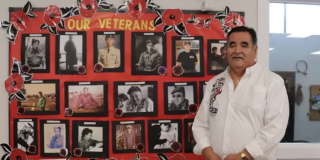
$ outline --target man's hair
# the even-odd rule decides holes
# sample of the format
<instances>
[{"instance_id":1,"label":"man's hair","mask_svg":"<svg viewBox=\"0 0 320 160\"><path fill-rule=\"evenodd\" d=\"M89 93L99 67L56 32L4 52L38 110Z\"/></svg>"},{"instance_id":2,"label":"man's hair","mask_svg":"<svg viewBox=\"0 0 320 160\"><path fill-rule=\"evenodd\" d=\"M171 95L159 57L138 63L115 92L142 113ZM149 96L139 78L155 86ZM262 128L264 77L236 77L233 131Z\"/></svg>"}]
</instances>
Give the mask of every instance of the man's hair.
<instances>
[{"instance_id":1,"label":"man's hair","mask_svg":"<svg viewBox=\"0 0 320 160\"><path fill-rule=\"evenodd\" d=\"M32 39L32 43L31 41L32 45L35 43L41 44L40 43L40 41L36 39Z\"/></svg>"},{"instance_id":2,"label":"man's hair","mask_svg":"<svg viewBox=\"0 0 320 160\"><path fill-rule=\"evenodd\" d=\"M129 100L128 96L126 94L122 93L118 95L118 99L121 100Z\"/></svg>"},{"instance_id":3,"label":"man's hair","mask_svg":"<svg viewBox=\"0 0 320 160\"><path fill-rule=\"evenodd\" d=\"M212 47L212 51L217 50L217 47Z\"/></svg>"},{"instance_id":4,"label":"man's hair","mask_svg":"<svg viewBox=\"0 0 320 160\"><path fill-rule=\"evenodd\" d=\"M227 40L229 41L229 37L233 34L231 33L240 32L246 32L250 34L252 40L252 44L255 45L257 45L257 36L256 31L252 28L251 28L244 26L240 26L238 27L233 28L230 32L229 31L227 38L228 36Z\"/></svg>"},{"instance_id":5,"label":"man's hair","mask_svg":"<svg viewBox=\"0 0 320 160\"><path fill-rule=\"evenodd\" d=\"M43 96L43 95L41 91L37 93L41 95L39 96Z\"/></svg>"},{"instance_id":6,"label":"man's hair","mask_svg":"<svg viewBox=\"0 0 320 160\"><path fill-rule=\"evenodd\" d=\"M86 129L83 129L82 134L82 138L86 135L90 134L88 133L92 133L94 132L90 129L88 128L84 128Z\"/></svg>"},{"instance_id":7,"label":"man's hair","mask_svg":"<svg viewBox=\"0 0 320 160\"><path fill-rule=\"evenodd\" d=\"M127 94L130 95L132 94L130 93L137 91L141 92L141 91L140 87L136 86L131 86L128 91Z\"/></svg>"},{"instance_id":8,"label":"man's hair","mask_svg":"<svg viewBox=\"0 0 320 160\"><path fill-rule=\"evenodd\" d=\"M54 126L54 131L57 129L59 129L60 133L61 131L61 127L59 126L55 127Z\"/></svg>"},{"instance_id":9,"label":"man's hair","mask_svg":"<svg viewBox=\"0 0 320 160\"><path fill-rule=\"evenodd\" d=\"M168 126L168 128L171 128L171 123L164 123L160 123L160 127L162 124L165 126Z\"/></svg>"}]
</instances>

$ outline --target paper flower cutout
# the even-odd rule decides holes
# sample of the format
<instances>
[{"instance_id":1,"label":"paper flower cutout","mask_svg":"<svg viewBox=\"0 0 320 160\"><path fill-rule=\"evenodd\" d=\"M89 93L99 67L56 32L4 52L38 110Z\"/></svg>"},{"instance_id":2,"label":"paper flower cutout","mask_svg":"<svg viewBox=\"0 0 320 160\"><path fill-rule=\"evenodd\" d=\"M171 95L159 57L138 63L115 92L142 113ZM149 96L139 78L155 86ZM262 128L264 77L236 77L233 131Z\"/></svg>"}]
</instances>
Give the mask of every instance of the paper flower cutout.
<instances>
[{"instance_id":1,"label":"paper flower cutout","mask_svg":"<svg viewBox=\"0 0 320 160\"><path fill-rule=\"evenodd\" d=\"M184 17L182 11L179 9L168 9L161 13L161 11L157 9L154 9L155 13L158 15L154 20L154 27L156 27L162 24L162 23L164 24L163 29L163 33L165 34L173 29L177 35L182 36L189 36L185 27L185 23L184 25L183 20Z\"/></svg>"},{"instance_id":2,"label":"paper flower cutout","mask_svg":"<svg viewBox=\"0 0 320 160\"><path fill-rule=\"evenodd\" d=\"M5 82L5 87L7 91L10 95L9 96L9 102L10 104L12 100L16 98L19 101L24 101L28 99L24 96L24 94L22 89L23 87L24 81L29 81L32 79L33 75L33 74L26 73L22 73L21 66L21 62L14 58L13 59L13 64L11 70L11 74L7 80Z\"/></svg>"},{"instance_id":3,"label":"paper flower cutout","mask_svg":"<svg viewBox=\"0 0 320 160\"><path fill-rule=\"evenodd\" d=\"M191 104L188 106L188 110L190 114L194 114L197 113L198 109L198 108L197 104Z\"/></svg>"},{"instance_id":4,"label":"paper flower cutout","mask_svg":"<svg viewBox=\"0 0 320 160\"><path fill-rule=\"evenodd\" d=\"M70 108L65 108L65 116L69 117L73 115L73 110Z\"/></svg>"},{"instance_id":5,"label":"paper flower cutout","mask_svg":"<svg viewBox=\"0 0 320 160\"><path fill-rule=\"evenodd\" d=\"M77 69L79 74L85 74L86 72L86 67L82 65L77 68L79 69Z\"/></svg>"},{"instance_id":6,"label":"paper flower cutout","mask_svg":"<svg viewBox=\"0 0 320 160\"><path fill-rule=\"evenodd\" d=\"M94 65L94 71L97 72L101 72L103 70L103 66L99 63L98 63Z\"/></svg>"},{"instance_id":7,"label":"paper flower cutout","mask_svg":"<svg viewBox=\"0 0 320 160\"><path fill-rule=\"evenodd\" d=\"M30 67L27 65L22 65L22 72L27 73L30 71Z\"/></svg>"},{"instance_id":8,"label":"paper flower cutout","mask_svg":"<svg viewBox=\"0 0 320 160\"><path fill-rule=\"evenodd\" d=\"M184 70L182 67L183 66L177 65L173 67L172 70L172 71L175 76L179 76L183 74Z\"/></svg>"},{"instance_id":9,"label":"paper flower cutout","mask_svg":"<svg viewBox=\"0 0 320 160\"><path fill-rule=\"evenodd\" d=\"M30 145L27 150L27 152L34 154L36 151L36 146L32 145Z\"/></svg>"},{"instance_id":10,"label":"paper flower cutout","mask_svg":"<svg viewBox=\"0 0 320 160\"><path fill-rule=\"evenodd\" d=\"M114 115L117 117L122 117L123 113L122 109L118 108L119 109L115 109Z\"/></svg>"},{"instance_id":11,"label":"paper flower cutout","mask_svg":"<svg viewBox=\"0 0 320 160\"><path fill-rule=\"evenodd\" d=\"M33 9L31 3L28 1L25 5L22 10L13 12L11 17L10 22L6 21L1 21L0 24L0 28L5 29L6 29L7 34L6 35L8 39L11 43L15 43L15 40L17 36L19 31L23 31L27 28L28 24L29 18L32 19L36 18L37 16L33 13L32 12Z\"/></svg>"},{"instance_id":12,"label":"paper flower cutout","mask_svg":"<svg viewBox=\"0 0 320 160\"><path fill-rule=\"evenodd\" d=\"M69 160L70 159L72 155L69 150L64 148L65 149L60 149L59 155L66 158L66 160Z\"/></svg>"},{"instance_id":13,"label":"paper flower cutout","mask_svg":"<svg viewBox=\"0 0 320 160\"><path fill-rule=\"evenodd\" d=\"M3 143L2 142L1 146L5 153L2 157L1 159L4 160L27 160L27 157L25 152L19 149L12 149L10 145Z\"/></svg>"},{"instance_id":14,"label":"paper flower cutout","mask_svg":"<svg viewBox=\"0 0 320 160\"><path fill-rule=\"evenodd\" d=\"M135 19L137 19L147 11L147 9L159 9L157 8L161 7L154 3L151 3L151 0L131 0L130 2L127 0L124 3L124 5L120 5L117 9L117 13L126 13L131 17Z\"/></svg>"},{"instance_id":15,"label":"paper flower cutout","mask_svg":"<svg viewBox=\"0 0 320 160\"><path fill-rule=\"evenodd\" d=\"M96 12L98 8L103 8L101 9L107 10L111 9L114 5L110 3L106 2L103 0L77 0L77 4L78 6L76 10L79 11L80 15L84 17L85 18L92 18Z\"/></svg>"},{"instance_id":16,"label":"paper flower cutout","mask_svg":"<svg viewBox=\"0 0 320 160\"><path fill-rule=\"evenodd\" d=\"M167 71L167 69L165 67L161 66L158 68L158 74L161 75L166 75Z\"/></svg>"},{"instance_id":17,"label":"paper flower cutout","mask_svg":"<svg viewBox=\"0 0 320 160\"><path fill-rule=\"evenodd\" d=\"M74 156L79 157L82 155L82 149L80 148L75 148L74 151Z\"/></svg>"},{"instance_id":18,"label":"paper flower cutout","mask_svg":"<svg viewBox=\"0 0 320 160\"><path fill-rule=\"evenodd\" d=\"M240 15L236 13L230 13L230 10L228 6L227 5L224 12L219 12L215 15L214 19L218 19L221 24L221 27L224 32L224 35L227 36L227 35L231 30L232 28L240 26L244 26L245 24L244 18Z\"/></svg>"},{"instance_id":19,"label":"paper flower cutout","mask_svg":"<svg viewBox=\"0 0 320 160\"><path fill-rule=\"evenodd\" d=\"M211 18L205 19L204 19L200 17L198 17L196 18L194 14L192 14L192 18L189 18L187 21L187 23L191 23L195 25L194 26L198 28L202 28L204 26L209 29L210 28L209 25L211 22Z\"/></svg>"},{"instance_id":20,"label":"paper flower cutout","mask_svg":"<svg viewBox=\"0 0 320 160\"><path fill-rule=\"evenodd\" d=\"M139 152L143 152L145 149L145 145L141 143L140 143L136 145L136 150Z\"/></svg>"},{"instance_id":21,"label":"paper flower cutout","mask_svg":"<svg viewBox=\"0 0 320 160\"><path fill-rule=\"evenodd\" d=\"M179 142L173 142L171 145L171 150L174 152L179 152L181 150L182 146Z\"/></svg>"},{"instance_id":22,"label":"paper flower cutout","mask_svg":"<svg viewBox=\"0 0 320 160\"><path fill-rule=\"evenodd\" d=\"M25 112L25 108L21 106L20 105L17 109L17 114L19 115L23 115Z\"/></svg>"}]
</instances>

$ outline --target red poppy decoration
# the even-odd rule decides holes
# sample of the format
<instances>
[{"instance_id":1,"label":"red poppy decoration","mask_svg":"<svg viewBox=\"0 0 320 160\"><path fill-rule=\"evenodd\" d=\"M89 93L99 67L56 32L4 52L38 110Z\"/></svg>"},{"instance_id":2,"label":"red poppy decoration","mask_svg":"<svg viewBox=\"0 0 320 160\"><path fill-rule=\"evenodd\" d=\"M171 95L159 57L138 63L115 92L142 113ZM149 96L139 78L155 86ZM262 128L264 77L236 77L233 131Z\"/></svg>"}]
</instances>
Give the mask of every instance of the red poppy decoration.
<instances>
[{"instance_id":1,"label":"red poppy decoration","mask_svg":"<svg viewBox=\"0 0 320 160\"><path fill-rule=\"evenodd\" d=\"M85 18L92 18L93 16L96 12L98 8L97 0L82 0L79 6L79 10L82 17L83 16Z\"/></svg>"},{"instance_id":2,"label":"red poppy decoration","mask_svg":"<svg viewBox=\"0 0 320 160\"><path fill-rule=\"evenodd\" d=\"M78 69L78 73L81 74L85 74L86 72L86 67L82 65L83 66L79 66Z\"/></svg>"},{"instance_id":3,"label":"red poppy decoration","mask_svg":"<svg viewBox=\"0 0 320 160\"><path fill-rule=\"evenodd\" d=\"M77 148L75 149L74 150L74 156L79 157L82 155L82 151L81 148Z\"/></svg>"},{"instance_id":4,"label":"red poppy decoration","mask_svg":"<svg viewBox=\"0 0 320 160\"><path fill-rule=\"evenodd\" d=\"M19 106L17 109L17 114L19 115L23 115L25 112L25 108L23 106Z\"/></svg>"},{"instance_id":5,"label":"red poppy decoration","mask_svg":"<svg viewBox=\"0 0 320 160\"><path fill-rule=\"evenodd\" d=\"M181 150L181 146L183 146L178 142L173 142L171 145L171 150L174 152L179 152Z\"/></svg>"},{"instance_id":6,"label":"red poppy decoration","mask_svg":"<svg viewBox=\"0 0 320 160\"><path fill-rule=\"evenodd\" d=\"M231 13L227 15L225 19L225 25L230 28L232 28L240 26L244 26L245 24L244 18L240 15L236 13Z\"/></svg>"},{"instance_id":7,"label":"red poppy decoration","mask_svg":"<svg viewBox=\"0 0 320 160\"><path fill-rule=\"evenodd\" d=\"M131 17L135 19L137 19L147 11L147 9L151 9L151 10L159 8L161 6L156 5L155 3L151 3L151 0L132 0L129 2L130 1L125 1L124 5L120 5L117 9L117 13L126 13Z\"/></svg>"},{"instance_id":8,"label":"red poppy decoration","mask_svg":"<svg viewBox=\"0 0 320 160\"><path fill-rule=\"evenodd\" d=\"M158 74L161 75L166 75L167 71L167 69L165 67L161 66L158 68Z\"/></svg>"},{"instance_id":9,"label":"red poppy decoration","mask_svg":"<svg viewBox=\"0 0 320 160\"><path fill-rule=\"evenodd\" d=\"M196 18L194 14L192 14L192 18L189 18L187 21L187 23L191 23L195 25L194 26L198 28L202 28L204 25L206 28L210 28L209 25L211 22L211 18L205 19L204 19L200 17L198 17Z\"/></svg>"},{"instance_id":10,"label":"red poppy decoration","mask_svg":"<svg viewBox=\"0 0 320 160\"><path fill-rule=\"evenodd\" d=\"M172 71L175 76L179 76L183 74L184 70L182 67L183 66L178 65L176 67L175 65L172 69Z\"/></svg>"},{"instance_id":11,"label":"red poppy decoration","mask_svg":"<svg viewBox=\"0 0 320 160\"><path fill-rule=\"evenodd\" d=\"M142 152L146 149L145 148L144 144L140 143L136 145L136 149L138 152Z\"/></svg>"},{"instance_id":12,"label":"red poppy decoration","mask_svg":"<svg viewBox=\"0 0 320 160\"><path fill-rule=\"evenodd\" d=\"M167 9L162 15L163 23L166 25L171 26L175 26L181 23L182 21L183 23L183 17L184 19L182 11L179 9Z\"/></svg>"},{"instance_id":13,"label":"red poppy decoration","mask_svg":"<svg viewBox=\"0 0 320 160\"><path fill-rule=\"evenodd\" d=\"M23 65L22 68L22 72L27 73L30 71L30 67L27 65Z\"/></svg>"},{"instance_id":14,"label":"red poppy decoration","mask_svg":"<svg viewBox=\"0 0 320 160\"><path fill-rule=\"evenodd\" d=\"M66 157L68 154L68 149L60 149L59 155L63 157Z\"/></svg>"},{"instance_id":15,"label":"red poppy decoration","mask_svg":"<svg viewBox=\"0 0 320 160\"><path fill-rule=\"evenodd\" d=\"M26 30L28 26L29 22L29 19L27 15L24 11L20 10L16 11L14 11L11 16L11 22L17 30L22 31Z\"/></svg>"},{"instance_id":16,"label":"red poppy decoration","mask_svg":"<svg viewBox=\"0 0 320 160\"><path fill-rule=\"evenodd\" d=\"M96 65L95 63L94 70L96 72L101 72L103 70L103 66L99 63L97 63Z\"/></svg>"},{"instance_id":17,"label":"red poppy decoration","mask_svg":"<svg viewBox=\"0 0 320 160\"><path fill-rule=\"evenodd\" d=\"M123 116L123 112L122 109L118 108L119 109L115 109L114 115L117 117L122 117Z\"/></svg>"},{"instance_id":18,"label":"red poppy decoration","mask_svg":"<svg viewBox=\"0 0 320 160\"><path fill-rule=\"evenodd\" d=\"M52 26L50 27L54 26L54 27L58 25L60 23L61 17L61 13L60 8L54 5L49 5L49 6L45 8L44 17L44 22L45 22L47 26Z\"/></svg>"},{"instance_id":19,"label":"red poppy decoration","mask_svg":"<svg viewBox=\"0 0 320 160\"><path fill-rule=\"evenodd\" d=\"M23 83L23 78L18 74L12 74L5 82L5 87L8 93L13 94L11 93L16 93L22 89L23 85L24 81Z\"/></svg>"},{"instance_id":20,"label":"red poppy decoration","mask_svg":"<svg viewBox=\"0 0 320 160\"><path fill-rule=\"evenodd\" d=\"M65 108L65 116L69 117L73 115L73 110L70 108Z\"/></svg>"},{"instance_id":21,"label":"red poppy decoration","mask_svg":"<svg viewBox=\"0 0 320 160\"><path fill-rule=\"evenodd\" d=\"M188 109L189 113L193 114L197 113L198 109L198 108L197 104L192 104L188 106Z\"/></svg>"},{"instance_id":22,"label":"red poppy decoration","mask_svg":"<svg viewBox=\"0 0 320 160\"><path fill-rule=\"evenodd\" d=\"M31 144L28 148L27 152L32 153L30 154L34 154L36 151L36 146L32 145Z\"/></svg>"},{"instance_id":23,"label":"red poppy decoration","mask_svg":"<svg viewBox=\"0 0 320 160\"><path fill-rule=\"evenodd\" d=\"M10 160L27 160L27 157L25 152L20 149L13 149L10 154Z\"/></svg>"}]
</instances>

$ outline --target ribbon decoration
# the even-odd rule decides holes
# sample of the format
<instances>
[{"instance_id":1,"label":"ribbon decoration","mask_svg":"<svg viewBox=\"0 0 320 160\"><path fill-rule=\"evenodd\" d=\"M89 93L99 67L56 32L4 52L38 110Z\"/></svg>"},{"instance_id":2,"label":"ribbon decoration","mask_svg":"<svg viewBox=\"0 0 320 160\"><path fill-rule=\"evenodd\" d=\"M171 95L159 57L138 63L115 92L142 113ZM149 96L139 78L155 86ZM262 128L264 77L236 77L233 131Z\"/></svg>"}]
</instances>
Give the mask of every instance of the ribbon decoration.
<instances>
[{"instance_id":1,"label":"ribbon decoration","mask_svg":"<svg viewBox=\"0 0 320 160\"><path fill-rule=\"evenodd\" d=\"M151 3L151 0L131 0L129 3L129 0L125 0L124 4L119 6L117 9L116 13L126 13L131 17L135 19L137 19L144 14L147 10L148 9L153 9L151 10L158 9L160 6L154 3Z\"/></svg>"},{"instance_id":2,"label":"ribbon decoration","mask_svg":"<svg viewBox=\"0 0 320 160\"><path fill-rule=\"evenodd\" d=\"M228 6L226 6L224 12L220 12L216 13L215 17L213 18L219 20L220 24L221 22L221 27L224 33L224 36L228 36L227 35L231 30L232 28L240 26L245 26L245 22L243 17L239 14L235 13L230 13L230 10Z\"/></svg>"}]
</instances>

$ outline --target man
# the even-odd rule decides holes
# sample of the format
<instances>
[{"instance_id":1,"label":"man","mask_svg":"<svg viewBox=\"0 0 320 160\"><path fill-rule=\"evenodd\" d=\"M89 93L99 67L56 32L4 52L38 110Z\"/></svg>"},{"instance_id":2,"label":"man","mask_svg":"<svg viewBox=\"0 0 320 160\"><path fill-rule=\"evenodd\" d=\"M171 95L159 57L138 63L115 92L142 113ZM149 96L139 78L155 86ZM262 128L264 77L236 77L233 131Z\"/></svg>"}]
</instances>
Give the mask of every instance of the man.
<instances>
[{"instance_id":1,"label":"man","mask_svg":"<svg viewBox=\"0 0 320 160\"><path fill-rule=\"evenodd\" d=\"M52 149L59 149L63 147L63 136L61 134L61 127L57 126L58 127L54 127L54 130L55 136L52 137L50 143L48 147Z\"/></svg>"},{"instance_id":2,"label":"man","mask_svg":"<svg viewBox=\"0 0 320 160\"><path fill-rule=\"evenodd\" d=\"M163 52L163 46L162 42L163 44L162 38L161 36L158 40L160 41L158 43L154 45L155 51L156 49L158 53L162 56Z\"/></svg>"},{"instance_id":3,"label":"man","mask_svg":"<svg viewBox=\"0 0 320 160\"><path fill-rule=\"evenodd\" d=\"M227 42L227 58L230 65L223 73L217 75L208 82L203 100L194 121L192 130L197 143L193 150L197 154L203 154L206 160L276 160L276 147L283 137L288 123L289 111L289 106L287 94L283 79L278 75L267 70L263 70L255 61L258 49L257 44L257 38L255 30L244 26L234 28L229 32Z\"/></svg>"},{"instance_id":4,"label":"man","mask_svg":"<svg viewBox=\"0 0 320 160\"><path fill-rule=\"evenodd\" d=\"M69 35L69 39L65 44L65 45L64 49L66 53L66 68L67 66L66 70L74 70L73 66L77 64L77 55L76 57L77 52L74 42L72 41L73 37L73 35Z\"/></svg>"},{"instance_id":5,"label":"man","mask_svg":"<svg viewBox=\"0 0 320 160\"><path fill-rule=\"evenodd\" d=\"M37 108L38 106L41 111L45 111L46 101L45 97L43 96L42 92L38 92L39 100L37 106Z\"/></svg>"},{"instance_id":6,"label":"man","mask_svg":"<svg viewBox=\"0 0 320 160\"><path fill-rule=\"evenodd\" d=\"M132 127L131 125L127 125L126 128L126 132L124 132L124 149L135 149L136 144L135 139L135 134L136 133L132 132Z\"/></svg>"},{"instance_id":7,"label":"man","mask_svg":"<svg viewBox=\"0 0 320 160\"><path fill-rule=\"evenodd\" d=\"M101 63L103 66L103 68L119 68L120 66L120 50L116 48L113 46L115 41L114 39L114 35L113 35L110 34L105 36L105 41L107 45L107 48L99 49L98 59L98 63Z\"/></svg>"},{"instance_id":8,"label":"man","mask_svg":"<svg viewBox=\"0 0 320 160\"><path fill-rule=\"evenodd\" d=\"M211 57L212 55L212 70L225 70L227 68L228 64L226 57L225 59L226 55L226 50L224 46L223 45L220 49L220 53L222 54L218 55L217 51L213 53L216 53L214 55L212 52Z\"/></svg>"},{"instance_id":9,"label":"man","mask_svg":"<svg viewBox=\"0 0 320 160\"><path fill-rule=\"evenodd\" d=\"M77 101L76 108L75 110L79 110L80 108L80 104L81 106L81 108L86 109L98 109L96 108L101 107L100 103L95 100L92 95L93 94L90 94L87 87L84 87L83 90L83 94L80 94Z\"/></svg>"},{"instance_id":10,"label":"man","mask_svg":"<svg viewBox=\"0 0 320 160\"><path fill-rule=\"evenodd\" d=\"M184 72L196 72L195 67L197 64L198 60L196 55L197 54L190 50L191 48L191 43L190 41L186 41L185 43L184 41L184 51L180 53L177 59L177 65L182 66L182 67L184 70Z\"/></svg>"},{"instance_id":11,"label":"man","mask_svg":"<svg viewBox=\"0 0 320 160\"><path fill-rule=\"evenodd\" d=\"M118 108L123 108L124 107L126 103L129 99L127 95L123 93L122 93L118 95Z\"/></svg>"},{"instance_id":12,"label":"man","mask_svg":"<svg viewBox=\"0 0 320 160\"><path fill-rule=\"evenodd\" d=\"M141 89L137 86L133 86L131 87L130 87L127 93L130 96L130 100L128 100L125 106L122 111L124 112L122 113L131 112L153 112L153 102L151 99L142 97Z\"/></svg>"},{"instance_id":13,"label":"man","mask_svg":"<svg viewBox=\"0 0 320 160\"><path fill-rule=\"evenodd\" d=\"M40 53L39 47L40 41L35 39L32 39L31 44L32 46L31 51L28 47L26 53L26 63L30 68L31 69L45 69L45 61L46 61L45 57L45 53L41 52Z\"/></svg>"},{"instance_id":14,"label":"man","mask_svg":"<svg viewBox=\"0 0 320 160\"><path fill-rule=\"evenodd\" d=\"M159 123L161 124L156 124L151 126L150 130L152 131L151 135L149 135L151 140L153 141L149 141L149 145L153 148L154 148L158 145L162 145L168 142L171 142L175 140L168 137L168 136L164 138L161 138L161 133L164 132L168 132L171 127L171 124L169 123Z\"/></svg>"},{"instance_id":15,"label":"man","mask_svg":"<svg viewBox=\"0 0 320 160\"><path fill-rule=\"evenodd\" d=\"M225 46L222 46L220 49L221 56L224 60L226 57L226 55L227 51Z\"/></svg>"},{"instance_id":16,"label":"man","mask_svg":"<svg viewBox=\"0 0 320 160\"><path fill-rule=\"evenodd\" d=\"M26 152L29 146L32 145L36 145L34 139L34 131L33 126L29 123L28 122L26 126L25 123L23 127L19 132L18 130L19 134L18 132L18 138L17 142L18 144L18 148L25 152Z\"/></svg>"},{"instance_id":17,"label":"man","mask_svg":"<svg viewBox=\"0 0 320 160\"><path fill-rule=\"evenodd\" d=\"M173 99L171 103L169 105L168 110L170 111L187 110L188 110L189 102L187 98L186 100L185 93L185 88L182 86L179 86L175 87L171 93Z\"/></svg>"},{"instance_id":18,"label":"man","mask_svg":"<svg viewBox=\"0 0 320 160\"><path fill-rule=\"evenodd\" d=\"M158 51L153 48L153 44L151 40L147 40L146 43L147 50L141 54L139 59L138 66L137 70L140 71L144 71L148 72L153 71L157 71L157 69L161 66L162 62L162 57L159 53Z\"/></svg>"},{"instance_id":19,"label":"man","mask_svg":"<svg viewBox=\"0 0 320 160\"><path fill-rule=\"evenodd\" d=\"M92 130L88 128L84 128L82 131L81 136L81 140L79 142L79 148L81 148L83 152L84 151L91 151L89 150L96 146L97 142L97 141L92 139L92 135L93 131Z\"/></svg>"}]
</instances>

